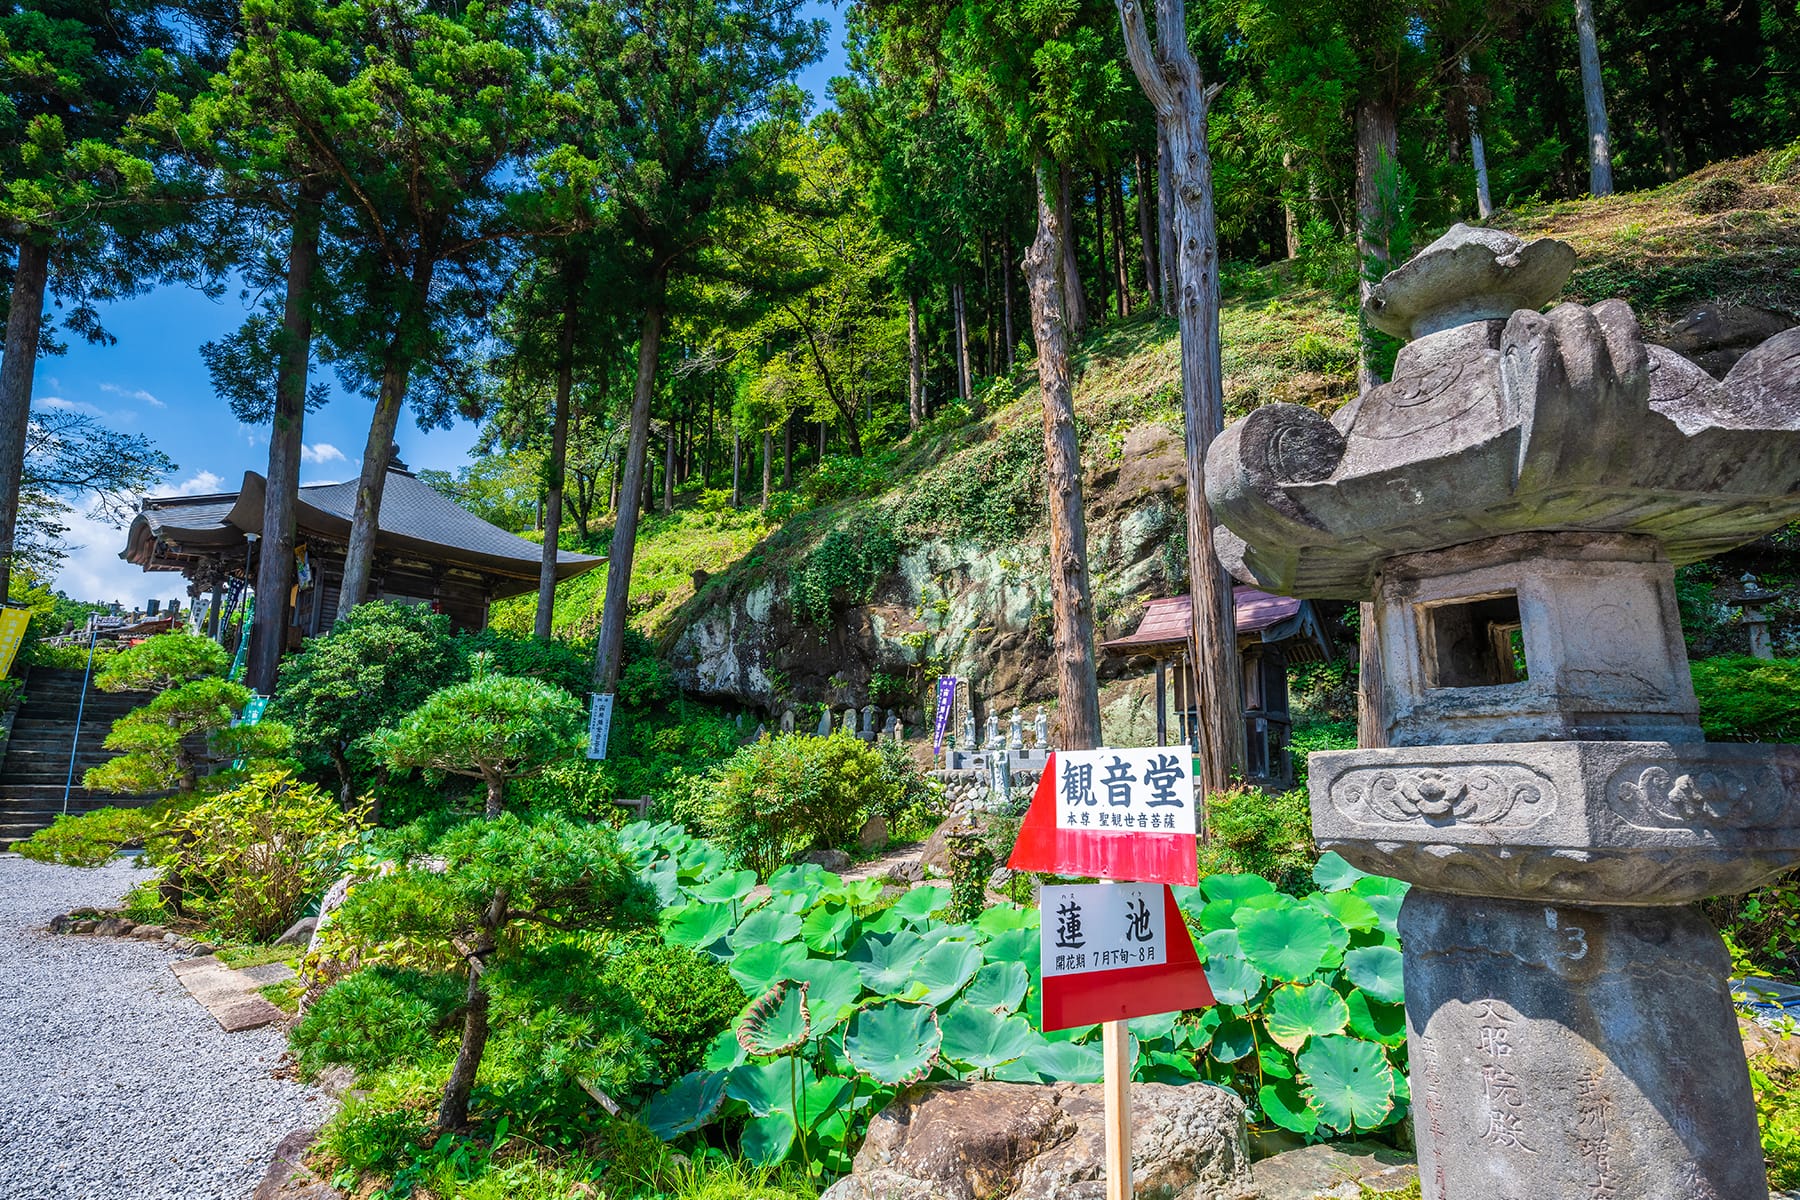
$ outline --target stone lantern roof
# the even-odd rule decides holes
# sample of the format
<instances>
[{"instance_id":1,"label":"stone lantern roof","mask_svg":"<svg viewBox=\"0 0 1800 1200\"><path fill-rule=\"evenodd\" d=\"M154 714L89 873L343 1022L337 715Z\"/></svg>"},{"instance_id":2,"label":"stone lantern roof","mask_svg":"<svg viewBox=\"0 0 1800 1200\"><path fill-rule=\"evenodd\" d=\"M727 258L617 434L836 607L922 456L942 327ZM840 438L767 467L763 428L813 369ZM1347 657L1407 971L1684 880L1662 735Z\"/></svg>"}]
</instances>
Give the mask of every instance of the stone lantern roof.
<instances>
[{"instance_id":1,"label":"stone lantern roof","mask_svg":"<svg viewBox=\"0 0 1800 1200\"><path fill-rule=\"evenodd\" d=\"M1572 248L1548 239L1526 243L1509 233L1458 226L1378 284L1363 310L1372 325L1411 339L1397 357L1392 381L1368 391L1329 419L1301 405L1277 404L1258 409L1215 439L1207 459L1207 495L1223 525L1217 538L1223 562L1241 579L1273 592L1317 598L1369 599L1382 561L1511 534L1547 531L1634 534L1654 539L1676 566L1714 555L1800 517L1800 328L1778 335L1751 351L1720 381L1669 349L1646 343L1631 308L1617 300L1536 311L1560 290L1576 260Z\"/></svg>"}]
</instances>

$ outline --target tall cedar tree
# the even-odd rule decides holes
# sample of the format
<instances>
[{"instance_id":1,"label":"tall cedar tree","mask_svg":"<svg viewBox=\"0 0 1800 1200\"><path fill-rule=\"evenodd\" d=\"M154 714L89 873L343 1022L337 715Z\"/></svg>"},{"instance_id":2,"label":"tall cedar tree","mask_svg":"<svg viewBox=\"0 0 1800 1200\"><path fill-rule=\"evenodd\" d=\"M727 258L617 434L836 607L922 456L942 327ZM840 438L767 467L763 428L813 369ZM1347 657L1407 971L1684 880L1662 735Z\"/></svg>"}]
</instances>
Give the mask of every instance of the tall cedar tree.
<instances>
[{"instance_id":1,"label":"tall cedar tree","mask_svg":"<svg viewBox=\"0 0 1800 1200\"><path fill-rule=\"evenodd\" d=\"M1207 792L1223 790L1244 761L1240 681L1232 584L1219 563L1213 537L1213 522L1204 491L1204 463L1208 444L1224 428L1218 239L1207 125L1211 105L1222 85L1206 83L1190 48L1184 0L1156 0L1157 33L1153 44L1139 0L1117 0L1129 60L1156 113L1159 133L1168 143L1178 245L1173 260L1177 283L1187 470L1188 562L1192 611L1190 636L1201 715L1199 721L1201 785Z\"/></svg>"},{"instance_id":2,"label":"tall cedar tree","mask_svg":"<svg viewBox=\"0 0 1800 1200\"><path fill-rule=\"evenodd\" d=\"M556 112L523 44L527 14L505 6L470 5L465 9L394 5L381 0L342 0L300 12L304 0L290 0L264 25L250 29L251 49L265 56L281 116L329 169L327 184L344 202L324 207L319 269L335 277L334 304L314 306L316 320L343 375L376 396L363 458L338 608L343 613L365 599L371 586L380 509L399 416L411 395L422 426L450 419L458 399L460 350L456 343L485 304L492 257L500 241L518 233L508 166L537 142Z\"/></svg>"},{"instance_id":3,"label":"tall cedar tree","mask_svg":"<svg viewBox=\"0 0 1800 1200\"><path fill-rule=\"evenodd\" d=\"M28 3L0 2L0 244L12 265L4 345L0 358L0 599L9 592L36 361L40 353L61 351L43 317L47 294L69 303L63 327L92 341L108 341L93 303L127 294L184 272L194 260L174 238L181 211L158 201L153 165L128 149L128 121L150 109L159 91L193 87L214 59L222 39L221 6L169 4L146 0L36 0Z\"/></svg>"},{"instance_id":4,"label":"tall cedar tree","mask_svg":"<svg viewBox=\"0 0 1800 1200\"><path fill-rule=\"evenodd\" d=\"M918 69L920 57L946 56L934 69L953 80L959 101L993 142L1021 148L1031 163L1036 185L1037 230L1024 262L1042 398L1051 542L1054 665L1058 692L1059 744L1072 749L1098 745L1100 729L1092 602L1070 356L1070 308L1075 304L1080 280L1071 276L1062 190L1063 165L1077 158L1085 145L1111 135L1125 96L1122 69L1107 39L1114 20L1110 7L1084 3L1048 8L1027 3L1002 2L989 5L880 5L875 15L889 41L888 76Z\"/></svg>"},{"instance_id":5,"label":"tall cedar tree","mask_svg":"<svg viewBox=\"0 0 1800 1200\"><path fill-rule=\"evenodd\" d=\"M804 0L639 0L631 2L565 0L555 6L570 55L582 75L576 94L613 116L601 163L605 189L619 207L621 226L633 249L640 311L637 374L595 662L595 691L608 694L616 689L645 470L660 346L674 284L690 271L737 209L763 200L787 187L777 147L761 127L793 73L820 55L824 23L803 19Z\"/></svg>"},{"instance_id":6,"label":"tall cedar tree","mask_svg":"<svg viewBox=\"0 0 1800 1200\"><path fill-rule=\"evenodd\" d=\"M321 384L309 386L316 290L331 282L317 271L322 210L328 195L330 162L322 147L305 137L289 117L287 67L310 57L310 43L320 33L311 0L248 0L241 9L247 44L235 51L225 69L185 106L178 96L162 95L153 118L145 122L202 176L206 187L226 201L219 223L222 242L233 246L247 283L275 294L232 335L201 347L212 381L240 421L270 428L256 591L246 681L254 693L272 694L287 631L295 572L295 531L305 412L323 405L329 393Z\"/></svg>"}]
</instances>

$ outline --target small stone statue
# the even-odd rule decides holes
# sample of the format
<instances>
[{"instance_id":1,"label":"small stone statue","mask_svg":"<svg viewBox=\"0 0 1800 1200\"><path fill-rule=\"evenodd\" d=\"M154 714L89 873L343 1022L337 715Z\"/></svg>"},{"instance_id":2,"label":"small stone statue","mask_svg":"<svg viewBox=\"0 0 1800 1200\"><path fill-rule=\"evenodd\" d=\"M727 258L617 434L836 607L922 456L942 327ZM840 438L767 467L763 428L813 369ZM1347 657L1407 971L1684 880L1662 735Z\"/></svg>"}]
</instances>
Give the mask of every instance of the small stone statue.
<instances>
[{"instance_id":1,"label":"small stone statue","mask_svg":"<svg viewBox=\"0 0 1800 1200\"><path fill-rule=\"evenodd\" d=\"M1048 717L1041 703L1037 708L1034 721L1035 749L1046 750L1048 746Z\"/></svg>"},{"instance_id":2,"label":"small stone statue","mask_svg":"<svg viewBox=\"0 0 1800 1200\"><path fill-rule=\"evenodd\" d=\"M1005 743L1000 733L997 714L990 712L987 718L985 746L992 749L1003 748Z\"/></svg>"},{"instance_id":3,"label":"small stone statue","mask_svg":"<svg viewBox=\"0 0 1800 1200\"><path fill-rule=\"evenodd\" d=\"M781 715L779 725L782 734L791 734L795 732L797 720L795 711L791 707L784 710Z\"/></svg>"},{"instance_id":4,"label":"small stone statue","mask_svg":"<svg viewBox=\"0 0 1800 1200\"><path fill-rule=\"evenodd\" d=\"M823 712L816 730L816 737L829 737L832 731L832 712L827 706Z\"/></svg>"},{"instance_id":5,"label":"small stone statue","mask_svg":"<svg viewBox=\"0 0 1800 1200\"><path fill-rule=\"evenodd\" d=\"M842 714L841 731L847 734L856 734L856 726L857 710L853 707L847 707Z\"/></svg>"},{"instance_id":6,"label":"small stone statue","mask_svg":"<svg viewBox=\"0 0 1800 1200\"><path fill-rule=\"evenodd\" d=\"M969 750L974 750L979 748L976 738L976 724L972 708L965 713L962 728L962 745Z\"/></svg>"},{"instance_id":7,"label":"small stone statue","mask_svg":"<svg viewBox=\"0 0 1800 1200\"><path fill-rule=\"evenodd\" d=\"M1019 751L1023 750L1024 746L1023 724L1020 707L1015 706L1011 716L1009 724L1007 745L1010 750Z\"/></svg>"},{"instance_id":8,"label":"small stone statue","mask_svg":"<svg viewBox=\"0 0 1800 1200\"><path fill-rule=\"evenodd\" d=\"M880 730L879 721L880 709L871 704L864 707L862 711L862 718L861 733L865 740L872 741L876 739Z\"/></svg>"}]
</instances>

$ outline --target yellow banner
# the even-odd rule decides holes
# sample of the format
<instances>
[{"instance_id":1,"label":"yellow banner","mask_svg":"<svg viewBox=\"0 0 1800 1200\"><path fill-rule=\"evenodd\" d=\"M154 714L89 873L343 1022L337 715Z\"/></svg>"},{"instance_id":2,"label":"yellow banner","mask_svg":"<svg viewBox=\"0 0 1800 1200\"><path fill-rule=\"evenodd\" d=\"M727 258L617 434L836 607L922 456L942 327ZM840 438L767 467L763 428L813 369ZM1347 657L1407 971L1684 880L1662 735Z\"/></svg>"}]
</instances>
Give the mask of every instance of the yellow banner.
<instances>
[{"instance_id":1,"label":"yellow banner","mask_svg":"<svg viewBox=\"0 0 1800 1200\"><path fill-rule=\"evenodd\" d=\"M30 619L30 611L22 608L0 608L0 678L9 674Z\"/></svg>"}]
</instances>

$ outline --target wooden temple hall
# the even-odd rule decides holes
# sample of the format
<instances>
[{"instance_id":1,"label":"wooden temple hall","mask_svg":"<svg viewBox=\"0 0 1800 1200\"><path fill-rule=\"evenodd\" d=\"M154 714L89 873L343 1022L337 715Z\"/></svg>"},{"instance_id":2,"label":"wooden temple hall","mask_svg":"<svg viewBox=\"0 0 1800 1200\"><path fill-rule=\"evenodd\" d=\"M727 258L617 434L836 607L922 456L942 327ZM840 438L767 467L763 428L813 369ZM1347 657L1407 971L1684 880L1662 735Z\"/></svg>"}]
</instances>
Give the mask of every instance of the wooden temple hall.
<instances>
[{"instance_id":1,"label":"wooden temple hall","mask_svg":"<svg viewBox=\"0 0 1800 1200\"><path fill-rule=\"evenodd\" d=\"M1312 602L1277 596L1242 585L1234 587L1235 620L1242 679L1242 704L1246 736L1246 778L1262 786L1285 788L1293 783L1293 767L1288 749L1292 727L1287 684L1288 664L1328 661L1335 653L1325 624ZM1109 653L1155 660L1157 744L1197 743L1198 703L1190 656L1191 596L1149 600L1138 626L1129 636L1102 643L1101 649Z\"/></svg>"},{"instance_id":2,"label":"wooden temple hall","mask_svg":"<svg viewBox=\"0 0 1800 1200\"><path fill-rule=\"evenodd\" d=\"M448 615L455 627L469 631L485 627L491 602L537 589L543 547L481 520L397 464L390 468L384 490L369 597L427 606ZM144 499L128 531L122 558L149 571L176 571L186 577L194 611L204 609L203 593L213 593L207 633L219 637L221 612L228 618L255 581L262 530L265 479L247 471L240 492ZM291 594L285 650L297 648L303 638L325 632L335 621L358 484L354 480L299 488L295 544L297 584ZM566 551L558 554L557 578L566 579L591 569L605 559Z\"/></svg>"}]
</instances>

